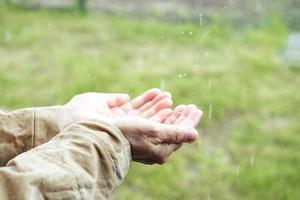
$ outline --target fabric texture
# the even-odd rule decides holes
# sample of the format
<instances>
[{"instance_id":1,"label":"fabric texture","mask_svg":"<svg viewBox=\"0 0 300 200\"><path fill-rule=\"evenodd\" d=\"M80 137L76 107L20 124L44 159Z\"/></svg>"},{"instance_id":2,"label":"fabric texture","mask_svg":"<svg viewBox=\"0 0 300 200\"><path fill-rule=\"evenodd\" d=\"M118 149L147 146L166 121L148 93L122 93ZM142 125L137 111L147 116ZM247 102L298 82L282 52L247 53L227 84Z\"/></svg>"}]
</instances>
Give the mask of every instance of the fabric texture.
<instances>
[{"instance_id":1,"label":"fabric texture","mask_svg":"<svg viewBox=\"0 0 300 200\"><path fill-rule=\"evenodd\" d=\"M58 107L36 108L25 109L9 113L0 113L0 162L2 167L0 169L0 200L13 199L110 199L117 187L124 179L129 169L131 161L131 153L129 143L119 129L105 122L96 120L84 121L74 124L62 131L59 122L61 115L61 110L59 106Z\"/></svg>"}]
</instances>

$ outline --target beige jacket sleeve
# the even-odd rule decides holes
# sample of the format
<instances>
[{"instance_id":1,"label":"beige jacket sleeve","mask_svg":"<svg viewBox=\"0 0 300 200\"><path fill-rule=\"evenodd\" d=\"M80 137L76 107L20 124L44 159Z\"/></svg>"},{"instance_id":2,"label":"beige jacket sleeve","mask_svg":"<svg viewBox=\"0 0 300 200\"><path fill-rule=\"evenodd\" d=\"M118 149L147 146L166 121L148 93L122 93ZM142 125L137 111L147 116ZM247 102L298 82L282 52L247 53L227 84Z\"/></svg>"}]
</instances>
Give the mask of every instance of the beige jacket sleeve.
<instances>
[{"instance_id":1,"label":"beige jacket sleeve","mask_svg":"<svg viewBox=\"0 0 300 200\"><path fill-rule=\"evenodd\" d=\"M48 141L60 132L62 128L60 124L64 119L63 109L59 106L54 106L50 107L46 107L34 108L23 109L8 113L0 112L0 166L5 166L7 162L16 156L22 153Z\"/></svg>"},{"instance_id":2,"label":"beige jacket sleeve","mask_svg":"<svg viewBox=\"0 0 300 200\"><path fill-rule=\"evenodd\" d=\"M110 198L113 192L122 181L128 171L131 160L130 145L119 129L106 123L99 121L91 121L75 124L64 130L48 142L24 153L16 157L12 160L4 167L0 168L0 200L15 199L106 199ZM30 148L32 144L23 143L24 149ZM28 137L31 137L29 133Z\"/></svg>"}]
</instances>

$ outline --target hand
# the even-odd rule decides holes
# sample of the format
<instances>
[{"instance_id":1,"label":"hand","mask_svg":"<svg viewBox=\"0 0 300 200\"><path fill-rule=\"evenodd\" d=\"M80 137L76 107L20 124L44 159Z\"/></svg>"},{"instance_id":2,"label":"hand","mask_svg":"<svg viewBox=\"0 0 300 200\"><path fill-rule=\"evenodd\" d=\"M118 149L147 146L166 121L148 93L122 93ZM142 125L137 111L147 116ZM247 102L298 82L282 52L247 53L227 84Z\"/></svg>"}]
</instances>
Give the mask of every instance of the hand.
<instances>
[{"instance_id":1,"label":"hand","mask_svg":"<svg viewBox=\"0 0 300 200\"><path fill-rule=\"evenodd\" d=\"M88 93L77 95L71 99L68 103L63 106L63 109L65 113L63 123L64 128L76 122L84 120L95 119L101 119L106 121L110 121L112 117L121 117L126 115L131 116L151 117L159 111L159 110L170 107L172 105L171 96L168 92L162 92L158 89L152 89L145 92L145 93L129 102L129 95L125 94L99 93Z\"/></svg>"},{"instance_id":2,"label":"hand","mask_svg":"<svg viewBox=\"0 0 300 200\"><path fill-rule=\"evenodd\" d=\"M146 164L163 164L173 152L177 150L184 143L189 143L195 141L198 136L198 131L193 127L196 127L202 115L202 111L198 110L194 105L184 106L186 105L180 105L171 113L165 108L150 118L150 120L144 119L140 117L128 117L118 118L112 123L119 128L128 140L131 146L133 160L139 162Z\"/></svg>"}]
</instances>

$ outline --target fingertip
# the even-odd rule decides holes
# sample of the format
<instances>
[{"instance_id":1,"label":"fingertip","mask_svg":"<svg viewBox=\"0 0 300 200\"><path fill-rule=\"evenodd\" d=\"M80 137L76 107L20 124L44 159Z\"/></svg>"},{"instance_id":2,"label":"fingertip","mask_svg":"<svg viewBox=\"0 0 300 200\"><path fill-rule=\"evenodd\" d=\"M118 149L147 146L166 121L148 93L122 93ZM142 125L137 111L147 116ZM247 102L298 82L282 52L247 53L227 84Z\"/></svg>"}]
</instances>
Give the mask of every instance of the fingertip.
<instances>
[{"instance_id":1,"label":"fingertip","mask_svg":"<svg viewBox=\"0 0 300 200\"><path fill-rule=\"evenodd\" d=\"M154 109L157 111L162 110L160 109L168 108L172 106L173 102L171 99L165 99L161 100L161 101L157 103L156 107Z\"/></svg>"},{"instance_id":2,"label":"fingertip","mask_svg":"<svg viewBox=\"0 0 300 200\"><path fill-rule=\"evenodd\" d=\"M169 106L172 106L173 104L173 100L171 99L166 99L167 103L168 101Z\"/></svg>"},{"instance_id":3,"label":"fingertip","mask_svg":"<svg viewBox=\"0 0 300 200\"><path fill-rule=\"evenodd\" d=\"M172 94L169 92L164 92L163 94L168 98L172 98Z\"/></svg>"},{"instance_id":4,"label":"fingertip","mask_svg":"<svg viewBox=\"0 0 300 200\"><path fill-rule=\"evenodd\" d=\"M161 93L161 90L158 88L152 88L147 91L145 92L147 93L151 93L156 94Z\"/></svg>"},{"instance_id":5,"label":"fingertip","mask_svg":"<svg viewBox=\"0 0 300 200\"><path fill-rule=\"evenodd\" d=\"M177 106L176 107L174 110L175 111L181 111L182 110L187 106L183 104Z\"/></svg>"},{"instance_id":6,"label":"fingertip","mask_svg":"<svg viewBox=\"0 0 300 200\"><path fill-rule=\"evenodd\" d=\"M198 131L196 129L188 127L186 127L185 130L185 135L184 139L185 137L185 142L191 143L192 142L196 141L198 139L199 135Z\"/></svg>"},{"instance_id":7,"label":"fingertip","mask_svg":"<svg viewBox=\"0 0 300 200\"><path fill-rule=\"evenodd\" d=\"M161 90L157 88L153 88L149 90L144 93L144 101L149 101L153 99L153 98L161 93Z\"/></svg>"},{"instance_id":8,"label":"fingertip","mask_svg":"<svg viewBox=\"0 0 300 200\"><path fill-rule=\"evenodd\" d=\"M128 103L126 102L130 101L130 96L127 94L121 94L123 95L119 98L121 98L123 102Z\"/></svg>"},{"instance_id":9,"label":"fingertip","mask_svg":"<svg viewBox=\"0 0 300 200\"><path fill-rule=\"evenodd\" d=\"M203 115L203 111L199 109L198 108L195 112L200 116L200 119Z\"/></svg>"}]
</instances>

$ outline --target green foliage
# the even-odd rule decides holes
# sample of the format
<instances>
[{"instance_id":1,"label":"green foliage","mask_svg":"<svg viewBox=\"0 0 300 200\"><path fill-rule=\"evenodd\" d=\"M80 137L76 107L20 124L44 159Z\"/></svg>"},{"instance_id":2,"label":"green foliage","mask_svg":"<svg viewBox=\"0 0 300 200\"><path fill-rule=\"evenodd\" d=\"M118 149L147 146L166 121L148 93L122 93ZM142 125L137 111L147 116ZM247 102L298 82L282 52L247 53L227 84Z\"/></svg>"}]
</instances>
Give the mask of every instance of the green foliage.
<instances>
[{"instance_id":1,"label":"green foliage","mask_svg":"<svg viewBox=\"0 0 300 200\"><path fill-rule=\"evenodd\" d=\"M280 18L273 17L251 28L241 30L216 20L201 26L190 24L177 24L157 21L152 19L134 19L122 17L93 14L83 16L75 12L57 11L31 11L11 9L1 6L0 11L0 105L4 107L15 108L56 104L62 104L75 94L88 91L111 92L126 92L134 96L149 88L162 86L174 94L175 104L184 103L194 103L203 109L205 113L200 126L201 137L199 142L191 145L185 145L163 166L148 166L133 164L130 173L118 191L116 199L272 199L297 199L300 195L299 189L300 183L300 137L300 109L299 72L288 70L279 55L287 34L286 26Z\"/></svg>"}]
</instances>

